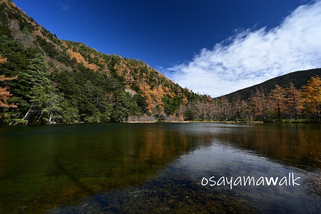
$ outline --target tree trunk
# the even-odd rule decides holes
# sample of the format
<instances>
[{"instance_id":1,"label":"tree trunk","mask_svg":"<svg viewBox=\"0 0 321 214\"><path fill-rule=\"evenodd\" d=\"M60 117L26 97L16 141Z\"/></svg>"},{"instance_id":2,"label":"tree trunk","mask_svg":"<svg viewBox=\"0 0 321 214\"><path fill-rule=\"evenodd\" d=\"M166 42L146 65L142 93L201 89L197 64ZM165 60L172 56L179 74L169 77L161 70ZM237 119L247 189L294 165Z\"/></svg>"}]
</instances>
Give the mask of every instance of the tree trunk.
<instances>
[{"instance_id":1,"label":"tree trunk","mask_svg":"<svg viewBox=\"0 0 321 214\"><path fill-rule=\"evenodd\" d=\"M33 106L31 104L31 106L25 115L22 119L23 120L25 120L29 114Z\"/></svg>"},{"instance_id":2,"label":"tree trunk","mask_svg":"<svg viewBox=\"0 0 321 214\"><path fill-rule=\"evenodd\" d=\"M41 118L43 114L43 110L42 110L40 115L36 123L38 124L38 123Z\"/></svg>"},{"instance_id":3,"label":"tree trunk","mask_svg":"<svg viewBox=\"0 0 321 214\"><path fill-rule=\"evenodd\" d=\"M52 122L51 123L52 116L52 112L50 112L50 117L49 115L48 123L51 124Z\"/></svg>"}]
</instances>

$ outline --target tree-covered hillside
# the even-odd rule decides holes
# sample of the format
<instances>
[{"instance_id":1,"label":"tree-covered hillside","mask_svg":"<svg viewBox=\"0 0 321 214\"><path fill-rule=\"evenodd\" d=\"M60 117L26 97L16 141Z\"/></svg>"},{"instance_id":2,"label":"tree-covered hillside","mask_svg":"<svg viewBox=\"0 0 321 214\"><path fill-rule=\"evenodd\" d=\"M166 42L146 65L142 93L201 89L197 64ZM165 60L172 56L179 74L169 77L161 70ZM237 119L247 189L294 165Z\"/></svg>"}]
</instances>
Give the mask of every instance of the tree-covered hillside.
<instances>
[{"instance_id":1,"label":"tree-covered hillside","mask_svg":"<svg viewBox=\"0 0 321 214\"><path fill-rule=\"evenodd\" d=\"M315 75L321 75L321 69L295 72L269 80L262 84L251 87L213 100L210 96L196 94L186 88L181 87L170 80L153 68L149 67L145 62L116 55L107 55L85 45L81 43L61 40L41 26L14 5L11 0L0 0L0 124L36 124L113 122L134 121L151 122L155 121L212 120L237 120L250 121L255 120L306 119L321 120L321 79Z\"/></svg>"},{"instance_id":2,"label":"tree-covered hillside","mask_svg":"<svg viewBox=\"0 0 321 214\"><path fill-rule=\"evenodd\" d=\"M237 91L224 96L225 97L229 100L234 100L238 98L240 99L247 100L254 94L255 94L257 90L261 91L266 95L272 90L275 88L275 85L278 85L284 88L285 88L289 87L291 83L295 86L294 87L298 89L307 84L307 82L311 77L320 76L321 76L321 69L319 68L320 69L315 69L300 71L293 72L277 77L271 79L259 84L243 89Z\"/></svg>"},{"instance_id":3,"label":"tree-covered hillside","mask_svg":"<svg viewBox=\"0 0 321 214\"><path fill-rule=\"evenodd\" d=\"M92 122L119 122L129 120L178 120L189 119L185 111L187 104L204 98L186 89L182 88L142 61L125 58L115 55L107 55L99 52L81 43L61 40L38 24L19 9L9 0L0 0L0 7L0 57L6 61L0 68L0 74L6 77L17 77L16 81L0 81L1 86L11 91L12 96L5 102L17 106L17 108L0 108L2 123L9 124L67 123Z\"/></svg>"}]
</instances>

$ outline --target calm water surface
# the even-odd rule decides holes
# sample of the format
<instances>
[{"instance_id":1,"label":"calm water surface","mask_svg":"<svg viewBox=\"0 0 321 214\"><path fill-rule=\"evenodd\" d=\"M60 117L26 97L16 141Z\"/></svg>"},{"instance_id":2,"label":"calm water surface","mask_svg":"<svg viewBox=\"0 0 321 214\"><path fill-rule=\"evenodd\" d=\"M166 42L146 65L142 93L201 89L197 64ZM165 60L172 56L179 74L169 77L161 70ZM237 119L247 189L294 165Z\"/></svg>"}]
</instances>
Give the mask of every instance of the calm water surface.
<instances>
[{"instance_id":1,"label":"calm water surface","mask_svg":"<svg viewBox=\"0 0 321 214\"><path fill-rule=\"evenodd\" d=\"M321 126L317 124L275 124L237 125L202 123L193 123L189 124L100 124L0 127L0 213L211 213L321 213ZM273 177L279 179L275 186L257 183L250 185L228 185L228 181L235 180L239 177L248 176L256 180ZM294 186L291 178L297 178Z\"/></svg>"}]
</instances>

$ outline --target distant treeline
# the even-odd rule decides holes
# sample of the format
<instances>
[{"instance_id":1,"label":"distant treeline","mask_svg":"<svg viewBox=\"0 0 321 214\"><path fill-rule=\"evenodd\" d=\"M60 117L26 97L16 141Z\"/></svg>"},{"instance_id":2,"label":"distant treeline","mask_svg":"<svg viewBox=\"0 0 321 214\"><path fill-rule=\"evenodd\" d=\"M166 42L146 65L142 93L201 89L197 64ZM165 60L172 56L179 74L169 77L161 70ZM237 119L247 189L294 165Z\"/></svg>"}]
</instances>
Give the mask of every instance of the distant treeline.
<instances>
[{"instance_id":1,"label":"distant treeline","mask_svg":"<svg viewBox=\"0 0 321 214\"><path fill-rule=\"evenodd\" d=\"M196 120L219 120L223 121L228 120L251 121L256 120L267 121L280 121L285 120L289 121L294 120L305 119L313 121L320 121L321 117L321 80L319 75L308 80L307 84L298 89L294 87L293 83L290 83L288 88L284 88L276 84L275 88L266 93L257 88L251 94L249 98L245 100L241 99L236 96L233 100L228 100L226 96L214 99L214 102L202 102L192 104L194 105L189 105L186 114L190 117L187 119Z\"/></svg>"}]
</instances>

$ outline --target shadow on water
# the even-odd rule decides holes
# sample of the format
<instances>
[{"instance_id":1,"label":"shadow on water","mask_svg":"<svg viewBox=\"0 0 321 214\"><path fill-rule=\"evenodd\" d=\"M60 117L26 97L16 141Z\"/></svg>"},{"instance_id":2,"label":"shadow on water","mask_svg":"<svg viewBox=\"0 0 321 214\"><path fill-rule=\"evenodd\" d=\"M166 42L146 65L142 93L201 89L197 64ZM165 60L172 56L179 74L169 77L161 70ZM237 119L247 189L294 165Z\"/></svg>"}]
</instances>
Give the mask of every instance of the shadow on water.
<instances>
[{"instance_id":1,"label":"shadow on water","mask_svg":"<svg viewBox=\"0 0 321 214\"><path fill-rule=\"evenodd\" d=\"M77 188L80 188L83 193L84 191L86 195L87 194L92 195L96 193L95 191L86 185L77 178L72 173L68 172L68 170L56 159L58 158L54 158L54 162L56 166L60 171L62 173L68 177L72 182L76 184Z\"/></svg>"}]
</instances>

